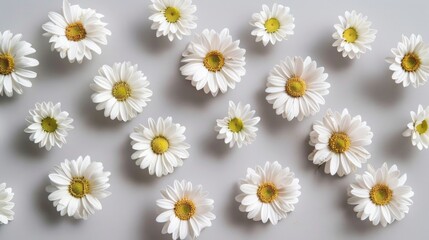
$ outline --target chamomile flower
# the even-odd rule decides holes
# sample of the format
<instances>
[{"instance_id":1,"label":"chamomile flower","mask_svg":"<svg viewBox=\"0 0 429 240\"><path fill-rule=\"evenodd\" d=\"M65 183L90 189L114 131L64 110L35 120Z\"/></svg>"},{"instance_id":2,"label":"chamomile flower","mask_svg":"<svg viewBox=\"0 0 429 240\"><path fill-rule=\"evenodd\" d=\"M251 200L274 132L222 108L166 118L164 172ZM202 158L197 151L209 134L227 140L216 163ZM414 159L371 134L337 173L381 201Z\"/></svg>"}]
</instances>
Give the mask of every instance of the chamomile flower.
<instances>
[{"instance_id":1,"label":"chamomile flower","mask_svg":"<svg viewBox=\"0 0 429 240\"><path fill-rule=\"evenodd\" d=\"M320 105L325 104L324 96L329 93L330 84L326 82L328 76L323 67L317 67L317 63L307 56L304 60L300 57L287 57L284 61L274 67L268 78L266 91L267 95L266 99L273 107L276 111L276 114L288 119L290 121L296 117L300 122L305 117L312 115L320 111Z\"/></svg>"},{"instance_id":2,"label":"chamomile flower","mask_svg":"<svg viewBox=\"0 0 429 240\"><path fill-rule=\"evenodd\" d=\"M294 205L298 203L298 197L301 195L299 181L292 172L288 168L284 168L277 162L266 162L264 167L258 166L254 169L248 168L246 178L240 181L240 193L235 199L240 203L239 210L242 212L247 212L247 218L256 221L261 221L265 223L269 221L275 226L279 220L287 217L288 213L294 211L295 207Z\"/></svg>"},{"instance_id":3,"label":"chamomile flower","mask_svg":"<svg viewBox=\"0 0 429 240\"><path fill-rule=\"evenodd\" d=\"M95 93L91 96L93 102L97 104L96 109L99 110L104 110L104 116L112 119L117 119L125 122L134 118L140 113L141 113L152 95L152 91L148 89L149 83L146 76L139 70L137 65L133 65L129 62L123 62L121 63L116 63L111 67L107 65L102 66L99 70L99 75L94 78L94 82L90 86Z\"/></svg>"},{"instance_id":4,"label":"chamomile flower","mask_svg":"<svg viewBox=\"0 0 429 240\"><path fill-rule=\"evenodd\" d=\"M408 123L407 128L403 133L403 137L410 137L413 146L417 146L418 150L422 150L423 148L427 149L429 146L429 133L428 129L429 117L429 107L426 107L424 110L422 105L419 105L417 113L410 111L412 122Z\"/></svg>"},{"instance_id":5,"label":"chamomile flower","mask_svg":"<svg viewBox=\"0 0 429 240\"><path fill-rule=\"evenodd\" d=\"M214 130L218 132L217 139L224 139L225 144L228 144L231 149L236 143L239 149L244 145L247 145L251 143L255 140L258 129L256 126L260 120L260 117L254 117L255 111L251 109L249 104L243 106L240 102L236 105L234 102L230 101L229 103L228 116L222 119L217 119L217 125Z\"/></svg>"},{"instance_id":6,"label":"chamomile flower","mask_svg":"<svg viewBox=\"0 0 429 240\"><path fill-rule=\"evenodd\" d=\"M25 41L21 41L22 35L20 34L14 35L8 30L4 32L0 32L0 96L6 95L8 97L12 97L14 92L21 95L23 92L23 87L32 87L32 82L28 79L36 78L37 74L34 72L27 69L28 68L37 66L40 63L35 59L26 56L36 52L36 51L31 44Z\"/></svg>"},{"instance_id":7,"label":"chamomile flower","mask_svg":"<svg viewBox=\"0 0 429 240\"><path fill-rule=\"evenodd\" d=\"M409 207L414 202L410 199L414 194L411 187L405 185L407 178L406 174L401 175L396 165L389 168L385 162L380 169L374 169L370 164L364 174L360 175L356 175L355 182L350 185L348 196L349 194L348 204L354 205L354 210L357 214L357 217L363 220L369 219L374 225L380 224L384 227L392 223L396 220L398 221L402 220L409 211Z\"/></svg>"},{"instance_id":8,"label":"chamomile flower","mask_svg":"<svg viewBox=\"0 0 429 240\"><path fill-rule=\"evenodd\" d=\"M110 172L103 171L103 164L99 162L92 162L89 156L83 157L79 156L76 160L66 160L59 165L55 167L53 172L49 175L50 185L46 187L46 191L50 193L48 197L61 216L67 215L76 219L86 219L97 211L103 209L100 200L107 197L112 194L106 190L110 187L109 180Z\"/></svg>"},{"instance_id":9,"label":"chamomile flower","mask_svg":"<svg viewBox=\"0 0 429 240\"><path fill-rule=\"evenodd\" d=\"M168 36L169 41L173 41L176 38L180 40L185 36L190 35L192 30L197 27L195 20L197 19L194 15L197 9L195 5L192 5L192 0L151 0L152 4L149 7L153 14L148 19L153 21L151 29L157 30L156 35L157 37L164 36Z\"/></svg>"},{"instance_id":10,"label":"chamomile flower","mask_svg":"<svg viewBox=\"0 0 429 240\"><path fill-rule=\"evenodd\" d=\"M308 159L317 165L325 164L324 172L327 174L343 176L349 174L362 166L372 156L364 147L371 144L373 135L369 126L362 120L360 115L352 117L346 108L342 113L333 111L329 109L324 117L322 121L316 122L313 126L313 130L310 134L310 145L316 147L308 157Z\"/></svg>"},{"instance_id":11,"label":"chamomile flower","mask_svg":"<svg viewBox=\"0 0 429 240\"><path fill-rule=\"evenodd\" d=\"M371 49L371 43L375 41L377 30L371 28L372 23L366 19L368 18L359 12L359 14L355 11L350 12L346 11L344 17L339 15L340 23L334 25L335 31L332 36L335 40L332 46L337 48L337 52L342 52L342 57L348 57L351 59L357 58L358 60L362 54Z\"/></svg>"},{"instance_id":12,"label":"chamomile flower","mask_svg":"<svg viewBox=\"0 0 429 240\"><path fill-rule=\"evenodd\" d=\"M214 207L214 200L207 198L208 193L202 190L201 184L194 188L191 182L183 180L180 182L175 180L173 186L168 186L166 189L161 191L162 199L157 200L157 205L162 212L162 213L157 216L156 221L160 223L164 223L162 230L162 234L172 234L172 239L185 239L188 237L194 239L198 237L203 229L212 225L211 221L212 221L216 218L212 211Z\"/></svg>"},{"instance_id":13,"label":"chamomile flower","mask_svg":"<svg viewBox=\"0 0 429 240\"><path fill-rule=\"evenodd\" d=\"M206 94L210 93L214 96L218 95L219 90L223 93L227 92L228 88L234 89L237 83L241 81L241 77L245 75L246 71L244 67L245 65L245 50L239 47L239 40L233 42L228 29L223 29L219 34L213 30L205 29L201 34L197 34L182 55L183 57L182 62L185 63L180 69L182 75L186 77L198 91L203 89Z\"/></svg>"},{"instance_id":14,"label":"chamomile flower","mask_svg":"<svg viewBox=\"0 0 429 240\"><path fill-rule=\"evenodd\" d=\"M394 56L386 58L386 61L390 64L389 69L393 71L392 78L397 84L402 84L404 88L410 85L416 88L425 84L429 76L429 46L424 43L421 36L413 34L409 37L402 35L402 41L398 43L397 48L392 48L391 51Z\"/></svg>"},{"instance_id":15,"label":"chamomile flower","mask_svg":"<svg viewBox=\"0 0 429 240\"><path fill-rule=\"evenodd\" d=\"M0 224L8 224L8 222L13 220L15 214L13 210L15 204L12 201L14 194L11 188L6 188L6 183L1 183L0 186Z\"/></svg>"},{"instance_id":16,"label":"chamomile flower","mask_svg":"<svg viewBox=\"0 0 429 240\"><path fill-rule=\"evenodd\" d=\"M106 27L107 24L101 21L104 16L91 9L83 9L78 5L71 5L67 0L63 0L63 15L55 12L50 12L48 16L50 20L41 27L47 32L42 35L50 38L49 41L51 44L51 50L59 52L61 58L67 58L72 63L76 61L80 63L86 58L91 61L93 52L101 55L102 51L99 45L107 45L107 36L112 34Z\"/></svg>"},{"instance_id":17,"label":"chamomile flower","mask_svg":"<svg viewBox=\"0 0 429 240\"><path fill-rule=\"evenodd\" d=\"M156 121L150 117L148 120L148 126L139 125L130 135L132 148L135 150L131 157L142 170L148 168L150 176L154 174L158 177L172 173L176 167L179 167L183 165L183 160L189 157L188 150L191 146L185 142L186 138L184 134L186 128L177 123L173 123L171 117L164 118L160 118Z\"/></svg>"},{"instance_id":18,"label":"chamomile flower","mask_svg":"<svg viewBox=\"0 0 429 240\"><path fill-rule=\"evenodd\" d=\"M53 147L58 146L60 149L66 142L66 138L70 130L74 128L71 124L73 121L73 119L69 117L69 113L61 110L61 103L54 104L51 102L44 102L40 103L36 103L35 108L29 111L30 115L27 119L29 125L24 131L27 133L31 134L29 138L30 140L39 145L40 148L45 147L49 151Z\"/></svg>"},{"instance_id":19,"label":"chamomile flower","mask_svg":"<svg viewBox=\"0 0 429 240\"><path fill-rule=\"evenodd\" d=\"M290 13L290 8L279 4L274 3L271 10L267 5L263 4L261 12L252 14L252 20L250 23L255 29L251 33L252 36L256 36L256 43L261 41L265 47L269 42L274 45L277 41L280 42L288 39L288 37L294 34L293 30L295 27L294 21L294 17Z\"/></svg>"}]
</instances>

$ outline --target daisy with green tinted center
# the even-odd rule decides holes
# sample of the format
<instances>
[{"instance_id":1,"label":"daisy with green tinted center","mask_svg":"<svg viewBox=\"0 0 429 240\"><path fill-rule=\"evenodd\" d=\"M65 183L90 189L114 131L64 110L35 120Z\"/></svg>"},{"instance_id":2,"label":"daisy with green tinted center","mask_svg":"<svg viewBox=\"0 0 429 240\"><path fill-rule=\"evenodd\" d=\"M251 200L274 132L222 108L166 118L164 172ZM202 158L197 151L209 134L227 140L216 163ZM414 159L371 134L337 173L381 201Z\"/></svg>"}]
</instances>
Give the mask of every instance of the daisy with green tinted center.
<instances>
[{"instance_id":1,"label":"daisy with green tinted center","mask_svg":"<svg viewBox=\"0 0 429 240\"><path fill-rule=\"evenodd\" d=\"M428 126L429 120L429 106L425 108L419 104L417 112L411 111L410 116L411 114L411 122L407 124L407 129L403 133L403 137L410 137L412 145L417 147L420 150L429 148L429 130Z\"/></svg>"},{"instance_id":2,"label":"daisy with green tinted center","mask_svg":"<svg viewBox=\"0 0 429 240\"><path fill-rule=\"evenodd\" d=\"M235 144L240 148L244 145L250 144L254 141L256 137L256 133L258 130L257 125L260 121L260 117L254 117L255 111L251 109L250 105L248 104L244 106L240 103L236 104L231 101L229 103L228 116L222 119L218 119L215 129L218 132L217 139L223 139L226 145L228 143L231 149Z\"/></svg>"},{"instance_id":3,"label":"daisy with green tinted center","mask_svg":"<svg viewBox=\"0 0 429 240\"><path fill-rule=\"evenodd\" d=\"M256 42L262 42L265 47L269 43L274 44L279 41L287 40L289 36L293 35L295 26L294 21L294 17L290 13L290 8L282 5L274 3L271 9L266 5L262 5L262 11L258 13L254 13L252 16L252 20L250 23L254 28L250 35L256 36Z\"/></svg>"},{"instance_id":4,"label":"daisy with green tinted center","mask_svg":"<svg viewBox=\"0 0 429 240\"><path fill-rule=\"evenodd\" d=\"M39 145L40 148L45 147L49 151L52 147L57 146L60 148L66 143L66 138L70 130L74 128L71 124L74 121L69 116L68 112L61 110L61 103L54 104L51 102L43 102L41 103L36 103L35 108L29 111L30 117L26 120L29 122L29 126L25 130L25 132L30 134L30 140Z\"/></svg>"}]
</instances>

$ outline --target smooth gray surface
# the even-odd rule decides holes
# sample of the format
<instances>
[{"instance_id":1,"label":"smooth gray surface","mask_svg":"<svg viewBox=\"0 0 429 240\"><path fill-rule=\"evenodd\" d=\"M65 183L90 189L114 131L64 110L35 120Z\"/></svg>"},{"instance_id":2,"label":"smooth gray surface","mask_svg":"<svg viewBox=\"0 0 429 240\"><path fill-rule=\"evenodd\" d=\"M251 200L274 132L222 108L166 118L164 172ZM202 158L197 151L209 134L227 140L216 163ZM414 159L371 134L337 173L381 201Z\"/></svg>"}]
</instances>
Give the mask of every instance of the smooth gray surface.
<instances>
[{"instance_id":1,"label":"smooth gray surface","mask_svg":"<svg viewBox=\"0 0 429 240\"><path fill-rule=\"evenodd\" d=\"M276 1L290 6L296 22L295 35L287 41L265 48L250 35L251 28L248 23L252 13L260 10L262 3L273 4L272 0L238 0L194 1L198 8L198 33L207 28L218 30L228 26L234 39L241 39L240 46L246 48L247 73L236 89L215 98L197 91L179 74L180 56L191 37L171 43L165 38L158 39L150 28L148 0L113 0L71 1L85 7L94 8L104 15L112 34L108 46L103 47L103 54L81 64L71 64L50 51L48 40L42 36L41 25L48 20L48 11L60 11L62 1L15 0L1 2L0 31L9 29L14 33L22 33L25 40L31 42L38 51L34 56L41 62L37 70L39 75L31 89L26 89L23 95L0 99L0 182L6 182L15 192L15 221L0 227L0 239L127 239L171 239L168 235L160 235L162 225L155 222L156 212L155 202L160 196L159 190L178 179L186 179L203 186L215 201L214 213L218 216L212 227L203 231L200 239L374 239L429 239L427 224L429 194L426 177L429 166L427 151L419 152L401 133L410 119L409 110L417 110L418 104L429 105L427 94L429 85L416 89L395 85L384 59L401 38L401 34L421 33L428 42L427 19L429 0L390 1L384 0ZM351 207L346 205L346 188L355 176L341 178L328 176L306 159L311 150L307 142L312 123L321 118L329 107L340 111L346 106L353 115L361 114L374 131L373 144L367 148L372 154L371 163L378 167L385 161L390 165L397 164L401 171L408 173L408 183L415 191L414 203L404 220L383 228L358 220ZM265 81L271 68L285 56L310 56L326 68L332 88L320 113L301 122L289 122L276 115L264 98ZM47 175L52 168L66 158L71 159L87 154L94 160L103 162L106 170L111 171L111 196L101 201L104 209L85 221L77 221L59 216L48 200L44 189L48 182ZM275 226L247 220L245 214L238 211L238 205L234 200L238 180L245 176L246 169L266 161L278 161L284 166L289 166L300 180L302 194L294 212ZM150 103L143 113L131 122L122 123L105 118L91 101L89 85L101 65L125 60L136 63L148 77L154 94ZM183 166L170 175L160 178L154 177L139 169L130 158L132 152L128 135L137 124L147 122L147 117L172 116L174 121L185 125L191 156ZM75 128L70 134L64 147L48 152L29 141L23 130L26 126L25 117L37 101L61 102L63 109L69 112L74 119ZM379 32L371 52L354 61L343 59L332 46L333 25L345 11L354 9L367 15ZM228 100L250 103L261 117L257 139L251 146L232 150L216 138L213 128L216 119L227 115Z\"/></svg>"}]
</instances>

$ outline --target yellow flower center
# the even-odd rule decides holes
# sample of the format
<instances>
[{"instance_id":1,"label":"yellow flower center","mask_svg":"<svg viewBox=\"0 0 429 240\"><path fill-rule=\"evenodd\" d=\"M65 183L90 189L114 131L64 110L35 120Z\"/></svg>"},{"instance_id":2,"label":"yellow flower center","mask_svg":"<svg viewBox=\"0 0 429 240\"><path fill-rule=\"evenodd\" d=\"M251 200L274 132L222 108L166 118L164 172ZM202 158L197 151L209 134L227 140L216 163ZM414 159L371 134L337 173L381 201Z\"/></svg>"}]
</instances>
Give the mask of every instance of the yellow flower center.
<instances>
[{"instance_id":1,"label":"yellow flower center","mask_svg":"<svg viewBox=\"0 0 429 240\"><path fill-rule=\"evenodd\" d=\"M302 97L305 93L307 88L306 83L305 81L298 77L292 77L287 80L287 82L285 88L286 93L290 96L295 98Z\"/></svg>"},{"instance_id":2,"label":"yellow flower center","mask_svg":"<svg viewBox=\"0 0 429 240\"><path fill-rule=\"evenodd\" d=\"M169 142L166 138L162 136L158 136L153 139L151 143L151 147L153 152L159 155L165 153L169 148Z\"/></svg>"},{"instance_id":3,"label":"yellow flower center","mask_svg":"<svg viewBox=\"0 0 429 240\"><path fill-rule=\"evenodd\" d=\"M174 206L174 210L176 217L177 217L181 220L187 221L188 220L193 217L196 211L196 208L194 202L186 198L183 198L176 202Z\"/></svg>"},{"instance_id":4,"label":"yellow flower center","mask_svg":"<svg viewBox=\"0 0 429 240\"><path fill-rule=\"evenodd\" d=\"M343 32L343 38L344 38L346 42L350 43L354 43L357 39L358 38L358 34L355 28L351 27L347 29Z\"/></svg>"},{"instance_id":5,"label":"yellow flower center","mask_svg":"<svg viewBox=\"0 0 429 240\"><path fill-rule=\"evenodd\" d=\"M221 70L225 63L225 59L222 53L218 51L214 50L207 53L207 55L205 57L203 62L205 67L210 71L212 72L216 72Z\"/></svg>"},{"instance_id":6,"label":"yellow flower center","mask_svg":"<svg viewBox=\"0 0 429 240\"><path fill-rule=\"evenodd\" d=\"M74 177L71 182L68 188L69 192L73 197L77 198L81 198L90 193L90 185L88 180L83 177Z\"/></svg>"},{"instance_id":7,"label":"yellow flower center","mask_svg":"<svg viewBox=\"0 0 429 240\"><path fill-rule=\"evenodd\" d=\"M375 184L370 191L370 198L372 202L376 205L385 205L389 204L392 199L393 193L393 192L387 185L383 184Z\"/></svg>"},{"instance_id":8,"label":"yellow flower center","mask_svg":"<svg viewBox=\"0 0 429 240\"><path fill-rule=\"evenodd\" d=\"M276 186L272 183L271 182L267 182L260 185L259 186L257 191L257 195L260 201L264 203L270 203L277 199L278 195L278 190Z\"/></svg>"},{"instance_id":9,"label":"yellow flower center","mask_svg":"<svg viewBox=\"0 0 429 240\"><path fill-rule=\"evenodd\" d=\"M243 121L239 118L234 118L229 121L228 126L229 130L230 130L235 133L236 133L240 132L243 128L244 126Z\"/></svg>"},{"instance_id":10,"label":"yellow flower center","mask_svg":"<svg viewBox=\"0 0 429 240\"><path fill-rule=\"evenodd\" d=\"M271 18L267 20L264 25L265 28L267 33L273 33L277 32L280 27L280 23L278 19L276 18Z\"/></svg>"},{"instance_id":11,"label":"yellow flower center","mask_svg":"<svg viewBox=\"0 0 429 240\"><path fill-rule=\"evenodd\" d=\"M329 140L329 146L331 150L332 151L338 153L343 153L347 151L350 147L351 143L349 136L345 133L341 132L337 132L332 134Z\"/></svg>"},{"instance_id":12,"label":"yellow flower center","mask_svg":"<svg viewBox=\"0 0 429 240\"><path fill-rule=\"evenodd\" d=\"M74 22L76 23L69 24L66 28L65 32L66 38L70 41L74 41L76 42L81 40L85 38L87 34L87 33L82 23L80 22Z\"/></svg>"},{"instance_id":13,"label":"yellow flower center","mask_svg":"<svg viewBox=\"0 0 429 240\"><path fill-rule=\"evenodd\" d=\"M423 120L422 122L415 127L416 131L421 135L421 134L425 134L426 133L428 129L428 125L427 120Z\"/></svg>"},{"instance_id":14,"label":"yellow flower center","mask_svg":"<svg viewBox=\"0 0 429 240\"><path fill-rule=\"evenodd\" d=\"M420 58L415 54L413 53L407 53L403 58L401 62L402 69L408 72L414 72L420 68L421 62Z\"/></svg>"},{"instance_id":15,"label":"yellow flower center","mask_svg":"<svg viewBox=\"0 0 429 240\"><path fill-rule=\"evenodd\" d=\"M52 133L56 131L58 127L58 125L56 119L49 117L45 117L47 118L42 119L41 125L43 130L48 133Z\"/></svg>"},{"instance_id":16,"label":"yellow flower center","mask_svg":"<svg viewBox=\"0 0 429 240\"><path fill-rule=\"evenodd\" d=\"M9 54L0 54L0 74L3 75L7 75L11 74L14 70L15 64L14 58Z\"/></svg>"},{"instance_id":17,"label":"yellow flower center","mask_svg":"<svg viewBox=\"0 0 429 240\"><path fill-rule=\"evenodd\" d=\"M112 91L112 95L119 101L124 101L128 99L131 95L131 89L128 83L127 83L123 81L119 81L121 82L117 82L113 87Z\"/></svg>"},{"instance_id":18,"label":"yellow flower center","mask_svg":"<svg viewBox=\"0 0 429 240\"><path fill-rule=\"evenodd\" d=\"M180 19L181 15L179 9L178 9L174 7L167 7L165 10L164 15L166 19L169 23L175 23Z\"/></svg>"}]
</instances>

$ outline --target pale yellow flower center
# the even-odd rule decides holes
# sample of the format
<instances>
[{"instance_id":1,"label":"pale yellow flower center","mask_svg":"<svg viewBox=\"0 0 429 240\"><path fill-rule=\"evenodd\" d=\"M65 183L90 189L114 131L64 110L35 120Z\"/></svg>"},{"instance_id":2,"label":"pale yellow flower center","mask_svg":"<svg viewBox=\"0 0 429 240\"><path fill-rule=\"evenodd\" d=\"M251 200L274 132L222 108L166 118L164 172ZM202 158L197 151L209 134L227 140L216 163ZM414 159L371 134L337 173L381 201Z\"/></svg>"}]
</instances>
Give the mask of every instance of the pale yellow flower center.
<instances>
[{"instance_id":1,"label":"pale yellow flower center","mask_svg":"<svg viewBox=\"0 0 429 240\"><path fill-rule=\"evenodd\" d=\"M305 81L298 77L292 77L287 80L287 82L285 88L286 93L290 96L295 98L302 97L305 93L307 88L306 83Z\"/></svg>"},{"instance_id":2,"label":"pale yellow flower center","mask_svg":"<svg viewBox=\"0 0 429 240\"><path fill-rule=\"evenodd\" d=\"M421 134L425 134L427 132L428 128L428 124L427 120L423 120L422 122L415 127L416 131L421 135Z\"/></svg>"},{"instance_id":3,"label":"pale yellow flower center","mask_svg":"<svg viewBox=\"0 0 429 240\"><path fill-rule=\"evenodd\" d=\"M193 217L194 216L196 212L196 208L194 202L186 198L183 198L176 202L174 206L174 210L176 217L180 219L181 220L186 221Z\"/></svg>"},{"instance_id":4,"label":"pale yellow flower center","mask_svg":"<svg viewBox=\"0 0 429 240\"><path fill-rule=\"evenodd\" d=\"M270 18L265 22L264 26L267 33L274 33L278 31L280 27L280 23L278 19L276 18Z\"/></svg>"},{"instance_id":5,"label":"pale yellow flower center","mask_svg":"<svg viewBox=\"0 0 429 240\"><path fill-rule=\"evenodd\" d=\"M162 136L157 136L159 137L156 137L152 140L151 145L152 150L154 153L159 155L165 153L169 148L169 142L166 138Z\"/></svg>"},{"instance_id":6,"label":"pale yellow flower center","mask_svg":"<svg viewBox=\"0 0 429 240\"><path fill-rule=\"evenodd\" d=\"M271 182L267 182L260 185L259 186L257 191L257 195L260 201L264 203L270 203L276 200L278 196L278 190L276 186L272 183Z\"/></svg>"},{"instance_id":7,"label":"pale yellow flower center","mask_svg":"<svg viewBox=\"0 0 429 240\"><path fill-rule=\"evenodd\" d=\"M7 75L11 74L14 70L15 64L14 58L9 54L0 54L0 74L3 75Z\"/></svg>"},{"instance_id":8,"label":"pale yellow flower center","mask_svg":"<svg viewBox=\"0 0 429 240\"><path fill-rule=\"evenodd\" d=\"M124 82L125 81L121 81L114 84L112 91L112 95L119 101L124 101L128 99L131 95L131 89L128 83Z\"/></svg>"},{"instance_id":9,"label":"pale yellow flower center","mask_svg":"<svg viewBox=\"0 0 429 240\"><path fill-rule=\"evenodd\" d=\"M56 131L58 127L58 125L56 119L49 117L45 117L47 118L42 119L41 124L43 130L48 133L52 133Z\"/></svg>"},{"instance_id":10,"label":"pale yellow flower center","mask_svg":"<svg viewBox=\"0 0 429 240\"><path fill-rule=\"evenodd\" d=\"M331 150L332 151L336 153L343 153L347 151L350 147L351 143L349 136L346 133L342 132L336 132L332 134L329 140L329 147Z\"/></svg>"},{"instance_id":11,"label":"pale yellow flower center","mask_svg":"<svg viewBox=\"0 0 429 240\"><path fill-rule=\"evenodd\" d=\"M343 38L344 38L346 42L350 43L354 43L358 38L358 34L355 28L351 27L347 29L343 32Z\"/></svg>"},{"instance_id":12,"label":"pale yellow flower center","mask_svg":"<svg viewBox=\"0 0 429 240\"><path fill-rule=\"evenodd\" d=\"M403 58L401 62L401 65L404 71L409 72L414 72L420 68L421 62L420 58L416 54L412 53L407 53Z\"/></svg>"},{"instance_id":13,"label":"pale yellow flower center","mask_svg":"<svg viewBox=\"0 0 429 240\"><path fill-rule=\"evenodd\" d=\"M244 126L243 121L239 118L234 118L230 120L228 124L228 127L231 132L236 133L240 132L243 128Z\"/></svg>"},{"instance_id":14,"label":"pale yellow flower center","mask_svg":"<svg viewBox=\"0 0 429 240\"><path fill-rule=\"evenodd\" d=\"M169 23L176 23L180 18L181 17L180 10L174 7L167 7L165 10L164 15L166 19Z\"/></svg>"},{"instance_id":15,"label":"pale yellow flower center","mask_svg":"<svg viewBox=\"0 0 429 240\"><path fill-rule=\"evenodd\" d=\"M90 193L90 185L88 180L83 177L74 177L71 182L68 188L69 192L73 197L77 198L81 198Z\"/></svg>"},{"instance_id":16,"label":"pale yellow flower center","mask_svg":"<svg viewBox=\"0 0 429 240\"><path fill-rule=\"evenodd\" d=\"M383 184L375 184L370 191L370 198L372 202L376 205L386 205L390 203L392 199L393 193L393 192L387 185Z\"/></svg>"},{"instance_id":17,"label":"pale yellow flower center","mask_svg":"<svg viewBox=\"0 0 429 240\"><path fill-rule=\"evenodd\" d=\"M87 34L87 33L82 23L80 22L74 22L76 23L69 24L66 28L65 32L66 38L70 41L74 41L76 42L81 40L85 38Z\"/></svg>"}]
</instances>

